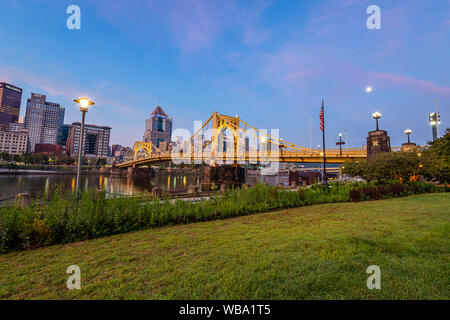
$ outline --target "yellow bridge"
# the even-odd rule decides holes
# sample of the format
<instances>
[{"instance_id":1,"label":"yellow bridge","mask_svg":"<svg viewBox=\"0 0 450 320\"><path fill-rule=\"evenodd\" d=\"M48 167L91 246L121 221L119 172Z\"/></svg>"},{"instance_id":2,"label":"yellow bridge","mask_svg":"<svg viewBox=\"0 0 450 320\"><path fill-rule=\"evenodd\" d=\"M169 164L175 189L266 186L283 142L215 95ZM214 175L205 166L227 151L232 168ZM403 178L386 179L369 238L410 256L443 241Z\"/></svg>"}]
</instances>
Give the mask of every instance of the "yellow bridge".
<instances>
[{"instance_id":1,"label":"yellow bridge","mask_svg":"<svg viewBox=\"0 0 450 320\"><path fill-rule=\"evenodd\" d=\"M234 117L219 114L215 111L204 124L190 137L169 151L162 151L150 142L136 142L133 147L128 159L124 162L116 165L121 168L141 166L147 166L158 163L171 161L177 164L208 164L212 165L219 164L251 164L281 162L302 163L321 163L323 156L322 150L306 148L286 141L278 137L275 129L269 134L264 130L260 130L241 120L238 116ZM326 163L342 163L351 159L364 159L368 156L365 148L351 149L343 148L342 152L338 149L326 149Z\"/></svg>"}]
</instances>

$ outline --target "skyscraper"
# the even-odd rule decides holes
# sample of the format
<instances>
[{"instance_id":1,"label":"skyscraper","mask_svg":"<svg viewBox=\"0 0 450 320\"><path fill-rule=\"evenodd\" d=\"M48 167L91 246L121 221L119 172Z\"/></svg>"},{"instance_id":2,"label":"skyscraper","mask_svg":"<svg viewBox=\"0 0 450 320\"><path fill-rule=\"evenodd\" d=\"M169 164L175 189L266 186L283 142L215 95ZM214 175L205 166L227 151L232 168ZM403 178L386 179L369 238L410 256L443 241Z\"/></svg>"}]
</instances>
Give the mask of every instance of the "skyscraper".
<instances>
[{"instance_id":1,"label":"skyscraper","mask_svg":"<svg viewBox=\"0 0 450 320\"><path fill-rule=\"evenodd\" d=\"M57 144L58 127L64 124L64 118L65 108L61 107L59 104L46 101L46 96L44 95L32 93L31 98L27 99L27 106L25 120L25 124L28 130L31 150L33 153L35 149L35 144Z\"/></svg>"},{"instance_id":2,"label":"skyscraper","mask_svg":"<svg viewBox=\"0 0 450 320\"><path fill-rule=\"evenodd\" d=\"M64 125L59 125L58 129L57 138L57 145L63 146L65 148L70 131L72 125L68 124L62 124Z\"/></svg>"},{"instance_id":3,"label":"skyscraper","mask_svg":"<svg viewBox=\"0 0 450 320\"><path fill-rule=\"evenodd\" d=\"M9 128L9 124L13 123L17 123L19 118L20 108L22 96L22 89L9 84L5 82L0 82L0 131L7 131Z\"/></svg>"},{"instance_id":4,"label":"skyscraper","mask_svg":"<svg viewBox=\"0 0 450 320\"><path fill-rule=\"evenodd\" d=\"M110 132L111 128L106 126L86 125L85 124L83 136L82 153L83 156L98 157L108 157L109 153ZM81 128L81 123L77 122L73 122L71 127L67 141L66 152L71 156L78 155L79 149L80 138Z\"/></svg>"},{"instance_id":5,"label":"skyscraper","mask_svg":"<svg viewBox=\"0 0 450 320\"><path fill-rule=\"evenodd\" d=\"M146 120L146 126L144 136L143 138L144 142L151 142L155 147L159 148L162 142L168 142L163 146L168 146L171 141L172 129L172 125L173 119L168 116L163 110L161 106L157 106L153 112L151 113L150 118ZM163 151L168 151L166 150L160 150Z\"/></svg>"}]
</instances>

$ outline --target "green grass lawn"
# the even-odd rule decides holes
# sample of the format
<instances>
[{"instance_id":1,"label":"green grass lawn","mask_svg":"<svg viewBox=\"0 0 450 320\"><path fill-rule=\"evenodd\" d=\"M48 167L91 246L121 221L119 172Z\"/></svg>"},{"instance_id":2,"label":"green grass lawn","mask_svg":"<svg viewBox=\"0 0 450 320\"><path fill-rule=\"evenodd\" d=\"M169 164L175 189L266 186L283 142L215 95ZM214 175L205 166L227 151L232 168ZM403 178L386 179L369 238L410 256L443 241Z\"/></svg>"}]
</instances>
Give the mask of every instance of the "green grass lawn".
<instances>
[{"instance_id":1,"label":"green grass lawn","mask_svg":"<svg viewBox=\"0 0 450 320\"><path fill-rule=\"evenodd\" d=\"M0 299L450 299L450 193L411 196L406 198L358 203L327 204L208 222L151 229L78 243L44 248L36 250L0 255ZM68 265L77 265L81 268L82 290L69 291L66 287ZM368 290L366 268L371 265L378 265L381 269L381 290Z\"/></svg>"}]
</instances>

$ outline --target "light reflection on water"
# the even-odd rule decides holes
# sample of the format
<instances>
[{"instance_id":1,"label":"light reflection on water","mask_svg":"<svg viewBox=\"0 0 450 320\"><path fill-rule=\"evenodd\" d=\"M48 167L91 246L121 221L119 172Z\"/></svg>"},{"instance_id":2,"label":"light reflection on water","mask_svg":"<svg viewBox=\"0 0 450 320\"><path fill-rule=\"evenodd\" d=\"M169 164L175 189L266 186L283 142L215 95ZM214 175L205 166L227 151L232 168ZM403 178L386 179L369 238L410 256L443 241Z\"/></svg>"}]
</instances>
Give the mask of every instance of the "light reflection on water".
<instances>
[{"instance_id":1,"label":"light reflection on water","mask_svg":"<svg viewBox=\"0 0 450 320\"><path fill-rule=\"evenodd\" d=\"M191 174L161 173L152 178L150 177L111 177L108 175L92 175L82 176L80 182L80 186L83 190L94 189L101 189L111 194L130 196L150 192L155 185L164 191L168 191L172 193L180 193L186 191L188 187L195 186L201 188L201 178L197 175ZM20 193L28 193L35 197L49 191L51 187L57 184L62 185L71 193L75 190L76 177L69 175L0 175L0 200L12 197ZM252 185L259 183L265 182L271 185L277 185L280 183L288 184L288 176L265 176L249 175L246 182Z\"/></svg>"},{"instance_id":2,"label":"light reflection on water","mask_svg":"<svg viewBox=\"0 0 450 320\"><path fill-rule=\"evenodd\" d=\"M200 186L200 180L197 175L163 174L158 174L154 177L141 177L137 178L127 177L111 177L108 175L92 175L82 176L80 182L80 186L82 190L95 189L102 189L112 194L123 195L132 195L141 194L145 192L150 192L153 187L156 186L165 191L174 192L182 192L191 186ZM70 192L75 191L76 177L68 175L0 175L0 200L15 196L20 193L28 193L35 197L49 191L51 187L57 184L62 185Z\"/></svg>"}]
</instances>

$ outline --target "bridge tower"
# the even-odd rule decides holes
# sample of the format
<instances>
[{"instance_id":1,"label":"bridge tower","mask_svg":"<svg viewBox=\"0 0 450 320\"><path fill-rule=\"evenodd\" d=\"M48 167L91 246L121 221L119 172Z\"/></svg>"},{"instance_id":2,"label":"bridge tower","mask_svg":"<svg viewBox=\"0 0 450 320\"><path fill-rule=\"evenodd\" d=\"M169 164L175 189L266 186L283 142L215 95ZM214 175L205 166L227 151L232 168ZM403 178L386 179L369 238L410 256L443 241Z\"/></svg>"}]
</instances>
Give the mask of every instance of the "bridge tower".
<instances>
[{"instance_id":1,"label":"bridge tower","mask_svg":"<svg viewBox=\"0 0 450 320\"><path fill-rule=\"evenodd\" d=\"M220 115L216 112L214 112L211 119L212 123L211 151L211 156L214 157L218 156L223 150L219 150L219 136L224 133L226 129L232 133L233 137L233 149L235 160L235 165L237 162L236 158L238 154L239 148L239 135L240 121L238 116L234 117L224 115Z\"/></svg>"}]
</instances>

